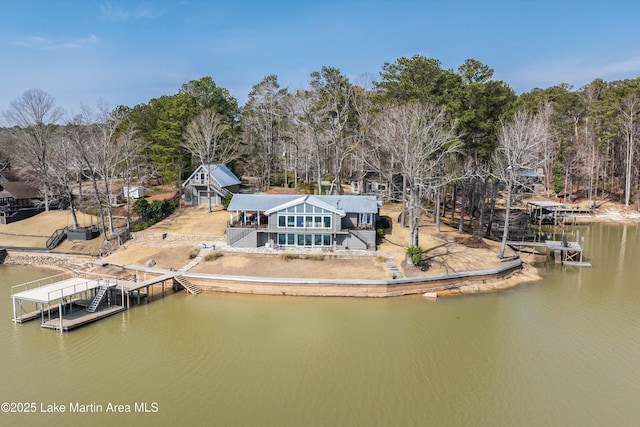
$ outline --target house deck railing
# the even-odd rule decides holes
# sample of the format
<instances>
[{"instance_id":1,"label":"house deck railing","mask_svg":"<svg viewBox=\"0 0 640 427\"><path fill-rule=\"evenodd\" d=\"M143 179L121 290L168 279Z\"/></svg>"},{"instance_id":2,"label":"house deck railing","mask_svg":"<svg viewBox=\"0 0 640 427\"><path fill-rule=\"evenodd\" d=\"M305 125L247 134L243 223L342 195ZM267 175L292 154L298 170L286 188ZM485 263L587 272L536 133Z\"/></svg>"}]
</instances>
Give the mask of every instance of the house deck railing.
<instances>
[{"instance_id":1,"label":"house deck railing","mask_svg":"<svg viewBox=\"0 0 640 427\"><path fill-rule=\"evenodd\" d=\"M269 225L267 223L263 223L259 224L251 222L233 221L229 222L227 222L227 227L236 228L262 228L266 229Z\"/></svg>"}]
</instances>

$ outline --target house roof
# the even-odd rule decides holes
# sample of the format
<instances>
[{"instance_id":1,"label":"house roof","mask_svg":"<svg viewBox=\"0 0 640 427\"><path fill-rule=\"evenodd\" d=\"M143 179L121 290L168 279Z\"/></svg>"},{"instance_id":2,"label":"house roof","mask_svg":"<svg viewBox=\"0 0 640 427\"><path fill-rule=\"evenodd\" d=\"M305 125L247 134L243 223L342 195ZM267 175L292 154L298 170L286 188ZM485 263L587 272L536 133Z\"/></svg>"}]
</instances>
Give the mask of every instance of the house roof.
<instances>
[{"instance_id":1,"label":"house roof","mask_svg":"<svg viewBox=\"0 0 640 427\"><path fill-rule=\"evenodd\" d=\"M223 164L212 164L202 166L204 165L199 166L183 184L185 187L189 182L195 175L197 173L204 169L204 171L210 170L211 178L222 188L240 184L241 182L236 175Z\"/></svg>"},{"instance_id":2,"label":"house roof","mask_svg":"<svg viewBox=\"0 0 640 427\"><path fill-rule=\"evenodd\" d=\"M38 189L24 182L4 182L0 184L0 197L12 197L16 199L22 199L39 198L40 196Z\"/></svg>"},{"instance_id":3,"label":"house roof","mask_svg":"<svg viewBox=\"0 0 640 427\"><path fill-rule=\"evenodd\" d=\"M0 171L0 178L4 178L5 179L0 179L0 182L6 182L23 181L23 178L21 176L21 172L20 172L16 170L2 170L4 171Z\"/></svg>"},{"instance_id":4,"label":"house roof","mask_svg":"<svg viewBox=\"0 0 640 427\"><path fill-rule=\"evenodd\" d=\"M315 196L307 195L296 198L286 203L272 208L265 211L265 215L269 215L280 210L282 210L292 206L295 206L303 203L307 203L311 205L316 206L328 211L339 214L342 218L346 215L345 211L339 208L338 206L330 205L324 201Z\"/></svg>"},{"instance_id":5,"label":"house roof","mask_svg":"<svg viewBox=\"0 0 640 427\"><path fill-rule=\"evenodd\" d=\"M246 194L235 194L232 199L228 209L230 211L275 211L291 205L296 205L305 201L338 212L342 211L348 213L352 212L363 213L377 213L381 204L372 196L344 195L316 196L302 196L298 194L286 195Z\"/></svg>"}]
</instances>

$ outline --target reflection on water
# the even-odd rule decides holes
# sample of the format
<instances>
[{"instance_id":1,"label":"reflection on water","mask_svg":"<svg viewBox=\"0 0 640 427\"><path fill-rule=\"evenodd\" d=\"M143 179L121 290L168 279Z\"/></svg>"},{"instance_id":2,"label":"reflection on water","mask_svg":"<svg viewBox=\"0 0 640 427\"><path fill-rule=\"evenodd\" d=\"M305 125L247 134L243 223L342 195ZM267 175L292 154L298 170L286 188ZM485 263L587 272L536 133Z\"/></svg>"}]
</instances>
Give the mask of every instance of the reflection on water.
<instances>
[{"instance_id":1,"label":"reflection on water","mask_svg":"<svg viewBox=\"0 0 640 427\"><path fill-rule=\"evenodd\" d=\"M215 294L188 295L179 293L66 334L41 329L37 323L12 325L9 283L26 279L24 270L14 274L15 267L0 267L0 319L2 401L28 401L69 404L74 402L130 405L157 402L158 412L123 414L108 413L0 414L2 425L86 422L96 425L258 425L262 426L307 425L632 425L640 419L640 314L638 226L601 225L579 228L586 241L586 255L594 269L547 267L542 273L545 280L498 293L428 300L418 297L383 299L313 298Z\"/></svg>"}]
</instances>

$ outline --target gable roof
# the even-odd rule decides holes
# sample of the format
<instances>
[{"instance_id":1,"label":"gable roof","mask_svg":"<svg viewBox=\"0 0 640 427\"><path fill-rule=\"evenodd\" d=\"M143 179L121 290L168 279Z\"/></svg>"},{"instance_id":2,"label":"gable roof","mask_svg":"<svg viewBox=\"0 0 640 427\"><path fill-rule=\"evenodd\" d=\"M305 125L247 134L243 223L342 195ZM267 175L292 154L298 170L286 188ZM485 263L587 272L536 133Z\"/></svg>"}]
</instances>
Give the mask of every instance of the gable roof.
<instances>
[{"instance_id":1,"label":"gable roof","mask_svg":"<svg viewBox=\"0 0 640 427\"><path fill-rule=\"evenodd\" d=\"M227 211L273 211L281 209L285 205L289 206L302 203L305 197L308 203L310 199L318 206L337 212L341 211L347 213L377 213L380 206L380 204L374 196L345 195L317 196L306 196L297 194L287 195L249 194L234 194Z\"/></svg>"},{"instance_id":2,"label":"gable roof","mask_svg":"<svg viewBox=\"0 0 640 427\"><path fill-rule=\"evenodd\" d=\"M210 169L210 174L212 179L222 188L240 184L241 182L236 175L232 172L223 164L212 164L208 165L200 165L190 176L183 184L185 187L193 177L202 170L206 171Z\"/></svg>"},{"instance_id":3,"label":"gable roof","mask_svg":"<svg viewBox=\"0 0 640 427\"><path fill-rule=\"evenodd\" d=\"M272 208L265 211L265 215L270 215L275 212L285 209L292 206L296 206L305 203L321 208L340 215L342 218L346 215L345 211L336 206L330 205L317 197L309 195L305 195L297 198L281 205L275 206Z\"/></svg>"},{"instance_id":4,"label":"gable roof","mask_svg":"<svg viewBox=\"0 0 640 427\"><path fill-rule=\"evenodd\" d=\"M24 199L37 198L41 197L38 189L24 182L4 182L0 184L0 197L12 197L16 199Z\"/></svg>"}]
</instances>

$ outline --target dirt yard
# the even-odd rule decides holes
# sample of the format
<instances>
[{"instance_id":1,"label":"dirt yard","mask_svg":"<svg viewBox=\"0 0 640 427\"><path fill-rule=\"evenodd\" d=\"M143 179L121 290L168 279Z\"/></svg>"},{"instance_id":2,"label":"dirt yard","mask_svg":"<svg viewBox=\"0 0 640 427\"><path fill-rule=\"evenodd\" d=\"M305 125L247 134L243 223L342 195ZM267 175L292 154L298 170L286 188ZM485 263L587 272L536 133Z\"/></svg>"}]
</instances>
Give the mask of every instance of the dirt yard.
<instances>
[{"instance_id":1,"label":"dirt yard","mask_svg":"<svg viewBox=\"0 0 640 427\"><path fill-rule=\"evenodd\" d=\"M281 253L255 252L244 253L228 252L213 261L203 261L189 271L193 272L229 275L277 277L386 279L392 276L385 260L391 259L405 277L433 275L459 271L491 269L502 265L498 257L499 243L481 240L482 244L472 244L455 230L443 225L439 234L431 221L425 220L420 230L420 244L425 250L425 258L429 259L425 266L419 267L406 264L405 246L408 239L408 230L393 221L391 232L385 236L385 241L379 245L377 255L365 254L337 258L327 255L321 260L304 259L305 252L297 253L298 259L286 259ZM125 265L129 264L144 265L150 260L155 261L156 267L165 269L172 268L179 269L190 262L189 253L200 249L196 241L186 241L171 236L185 235L189 236L198 235L201 241L223 241L229 213L219 208L210 213L206 207L194 207L180 210L164 221L149 228L146 232L150 235L170 233L168 239L146 239L141 235L103 260L111 263ZM400 205L385 205L380 213L396 219L400 211Z\"/></svg>"}]
</instances>

